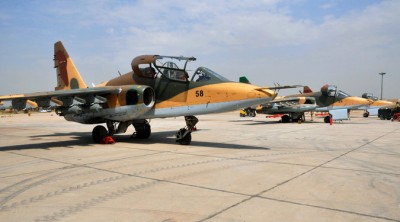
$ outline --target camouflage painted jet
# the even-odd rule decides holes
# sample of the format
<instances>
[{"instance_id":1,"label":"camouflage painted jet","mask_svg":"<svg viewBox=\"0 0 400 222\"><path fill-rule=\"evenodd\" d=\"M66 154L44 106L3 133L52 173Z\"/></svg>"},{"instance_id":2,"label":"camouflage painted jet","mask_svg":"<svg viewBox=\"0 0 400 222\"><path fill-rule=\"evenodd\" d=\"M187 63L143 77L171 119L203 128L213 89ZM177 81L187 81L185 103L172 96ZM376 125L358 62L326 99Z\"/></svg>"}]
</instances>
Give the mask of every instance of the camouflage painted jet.
<instances>
[{"instance_id":1,"label":"camouflage painted jet","mask_svg":"<svg viewBox=\"0 0 400 222\"><path fill-rule=\"evenodd\" d=\"M370 104L369 100L363 98L351 96L340 90L339 91L335 85L324 85L319 92L314 92L307 86L304 87L303 93L277 98L270 102L261 105L256 108L257 113L266 114L286 114L281 117L283 123L291 121L304 121L304 112L316 111L317 112L327 112L331 110L346 110L353 109ZM330 122L330 117L328 116L323 120L326 122Z\"/></svg>"},{"instance_id":2,"label":"camouflage painted jet","mask_svg":"<svg viewBox=\"0 0 400 222\"><path fill-rule=\"evenodd\" d=\"M176 141L184 146L191 143L191 133L198 121L195 115L224 112L235 110L245 107L267 102L276 97L276 93L268 89L242 83L232 82L206 67L199 67L192 74L191 79L188 73L187 64L197 58L153 55L144 55L134 58L131 64L132 71L118 77L102 83L94 87L87 86L61 42L56 42L54 46L54 62L57 74L57 85L54 91L0 96L0 100L11 100L12 107L19 110L23 109L28 101L32 101L40 107L50 107L50 101L57 103L56 113L67 120L85 124L97 124L106 123L107 129L102 125L95 126L92 132L92 139L98 143L108 136L125 132L131 124L135 129L136 138L148 138L151 133L150 123L146 119L185 116L186 127L180 129L176 134Z\"/></svg>"}]
</instances>

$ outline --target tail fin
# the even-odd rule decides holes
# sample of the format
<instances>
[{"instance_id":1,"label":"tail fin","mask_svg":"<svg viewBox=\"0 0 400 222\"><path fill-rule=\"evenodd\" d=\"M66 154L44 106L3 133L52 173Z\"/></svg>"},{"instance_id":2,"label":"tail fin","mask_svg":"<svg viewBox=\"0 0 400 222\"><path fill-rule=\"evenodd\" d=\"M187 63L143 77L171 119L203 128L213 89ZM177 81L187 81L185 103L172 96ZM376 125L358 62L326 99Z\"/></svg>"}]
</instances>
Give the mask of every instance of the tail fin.
<instances>
[{"instance_id":1,"label":"tail fin","mask_svg":"<svg viewBox=\"0 0 400 222\"><path fill-rule=\"evenodd\" d=\"M312 93L312 91L308 86L304 86L303 91L303 93Z\"/></svg>"},{"instance_id":2,"label":"tail fin","mask_svg":"<svg viewBox=\"0 0 400 222\"><path fill-rule=\"evenodd\" d=\"M56 68L57 76L57 85L54 90L63 90L83 88L88 88L81 76L79 72L76 68L72 60L69 56L61 41L59 41L54 44L54 67Z\"/></svg>"}]
</instances>

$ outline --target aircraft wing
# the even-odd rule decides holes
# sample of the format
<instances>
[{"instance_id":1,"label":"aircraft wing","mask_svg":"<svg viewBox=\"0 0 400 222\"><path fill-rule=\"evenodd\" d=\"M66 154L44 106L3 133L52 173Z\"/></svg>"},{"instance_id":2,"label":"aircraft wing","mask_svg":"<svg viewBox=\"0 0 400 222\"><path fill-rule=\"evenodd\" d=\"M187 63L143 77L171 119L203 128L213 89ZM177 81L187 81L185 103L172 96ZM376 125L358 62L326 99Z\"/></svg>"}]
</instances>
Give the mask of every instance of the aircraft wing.
<instances>
[{"instance_id":1,"label":"aircraft wing","mask_svg":"<svg viewBox=\"0 0 400 222\"><path fill-rule=\"evenodd\" d=\"M261 90L266 89L275 90L286 89L290 88L294 88L303 87L302 85L275 85L277 86L269 87L262 87L257 89Z\"/></svg>"},{"instance_id":2,"label":"aircraft wing","mask_svg":"<svg viewBox=\"0 0 400 222\"><path fill-rule=\"evenodd\" d=\"M308 104L315 104L315 98L313 97L279 97L281 98L277 98L271 101L270 103L273 103L285 105L291 105Z\"/></svg>"},{"instance_id":3,"label":"aircraft wing","mask_svg":"<svg viewBox=\"0 0 400 222\"><path fill-rule=\"evenodd\" d=\"M40 92L25 94L18 94L6 95L0 96L0 101L12 101L12 107L15 109L24 109L27 101L32 101L36 103L38 107L50 107L50 100L54 101L60 105L69 106L73 104L74 100L84 104L99 103L106 103L107 99L102 95L115 94L120 94L121 88L117 86L106 87L101 87L85 88L65 90L61 90L44 92Z\"/></svg>"},{"instance_id":4,"label":"aircraft wing","mask_svg":"<svg viewBox=\"0 0 400 222\"><path fill-rule=\"evenodd\" d=\"M316 103L315 98L311 97L280 97L266 104L260 105L262 106L258 108L258 112L259 111L266 114L281 113L291 113L304 112L311 111L315 110L316 106Z\"/></svg>"}]
</instances>

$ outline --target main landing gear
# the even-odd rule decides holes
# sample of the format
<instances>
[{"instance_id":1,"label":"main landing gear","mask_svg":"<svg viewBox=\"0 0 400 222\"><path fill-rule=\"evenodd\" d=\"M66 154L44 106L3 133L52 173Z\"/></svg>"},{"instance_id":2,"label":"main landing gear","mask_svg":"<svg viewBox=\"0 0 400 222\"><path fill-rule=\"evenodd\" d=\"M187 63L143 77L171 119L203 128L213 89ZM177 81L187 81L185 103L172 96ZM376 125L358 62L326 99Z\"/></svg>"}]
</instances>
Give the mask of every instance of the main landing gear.
<instances>
[{"instance_id":1,"label":"main landing gear","mask_svg":"<svg viewBox=\"0 0 400 222\"><path fill-rule=\"evenodd\" d=\"M108 136L108 132L106 128L105 127L101 125L97 125L96 128L95 126L92 132L92 138L95 143L101 143L102 140Z\"/></svg>"},{"instance_id":2,"label":"main landing gear","mask_svg":"<svg viewBox=\"0 0 400 222\"><path fill-rule=\"evenodd\" d=\"M135 131L132 136L138 139L146 139L150 137L151 133L151 129L150 125L148 121L144 119L145 120L137 120L133 121L119 122L107 121L107 129L103 126L101 125L95 126L92 132L92 138L95 143L111 143L106 141L112 141L111 137L115 134L125 133L127 129L130 125L134 125Z\"/></svg>"},{"instance_id":3,"label":"main landing gear","mask_svg":"<svg viewBox=\"0 0 400 222\"><path fill-rule=\"evenodd\" d=\"M138 139L146 139L150 137L151 133L151 126L147 120L136 120L134 121L119 122L107 121L107 128L101 125L94 127L92 134L92 138L95 143L103 143L107 144L110 143L114 143L111 137L115 134L125 133L127 129L130 125L134 125L135 131L132 136ZM194 116L185 116L186 127L180 129L176 134L176 142L182 145L189 145L191 142L191 132L195 130L195 127L199 120ZM111 140L113 142L107 142Z\"/></svg>"},{"instance_id":4,"label":"main landing gear","mask_svg":"<svg viewBox=\"0 0 400 222\"><path fill-rule=\"evenodd\" d=\"M185 128L181 128L176 134L176 142L177 142L182 145L189 145L191 142L191 132L195 129L195 125L198 123L198 119L194 116L185 116L186 126Z\"/></svg>"},{"instance_id":5,"label":"main landing gear","mask_svg":"<svg viewBox=\"0 0 400 222\"><path fill-rule=\"evenodd\" d=\"M287 115L287 114L282 116L281 118L281 122L284 123L289 123L290 121L295 122L305 122L305 117L304 113L300 114L296 114L292 113L293 114Z\"/></svg>"},{"instance_id":6,"label":"main landing gear","mask_svg":"<svg viewBox=\"0 0 400 222\"><path fill-rule=\"evenodd\" d=\"M147 120L143 120L141 121L136 121L131 124L135 127L135 131L132 136L135 136L135 138L140 139L146 139L150 137L151 133L151 127L148 121Z\"/></svg>"}]
</instances>

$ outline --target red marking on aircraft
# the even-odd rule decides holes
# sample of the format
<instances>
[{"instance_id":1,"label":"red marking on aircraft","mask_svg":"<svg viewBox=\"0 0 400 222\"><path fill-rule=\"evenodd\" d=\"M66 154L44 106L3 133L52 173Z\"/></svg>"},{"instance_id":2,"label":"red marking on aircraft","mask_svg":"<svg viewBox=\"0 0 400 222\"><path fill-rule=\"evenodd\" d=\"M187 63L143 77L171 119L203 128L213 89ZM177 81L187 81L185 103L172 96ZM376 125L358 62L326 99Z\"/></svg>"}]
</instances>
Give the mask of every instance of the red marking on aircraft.
<instances>
[{"instance_id":1,"label":"red marking on aircraft","mask_svg":"<svg viewBox=\"0 0 400 222\"><path fill-rule=\"evenodd\" d=\"M55 60L59 61L58 62L58 67L60 72L60 76L66 86L70 85L69 84L67 71L66 66L67 68L67 60L63 52L62 51L58 51L55 55Z\"/></svg>"}]
</instances>

